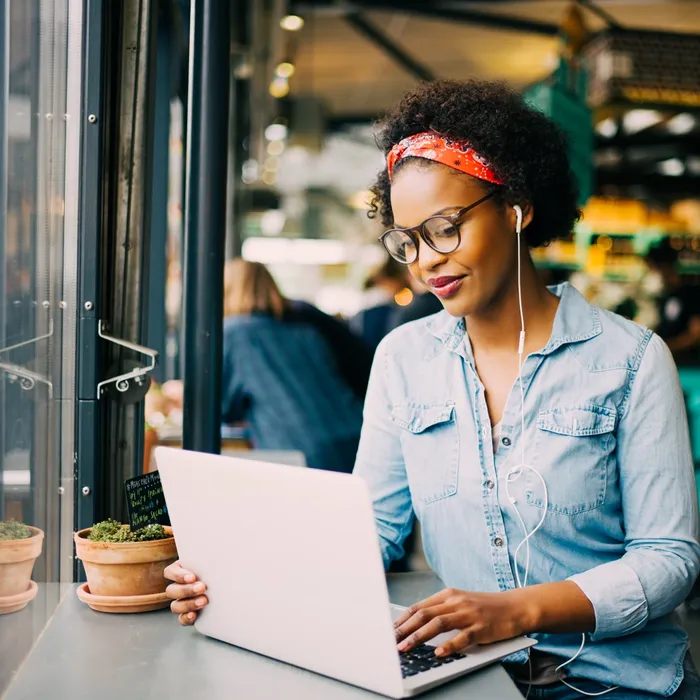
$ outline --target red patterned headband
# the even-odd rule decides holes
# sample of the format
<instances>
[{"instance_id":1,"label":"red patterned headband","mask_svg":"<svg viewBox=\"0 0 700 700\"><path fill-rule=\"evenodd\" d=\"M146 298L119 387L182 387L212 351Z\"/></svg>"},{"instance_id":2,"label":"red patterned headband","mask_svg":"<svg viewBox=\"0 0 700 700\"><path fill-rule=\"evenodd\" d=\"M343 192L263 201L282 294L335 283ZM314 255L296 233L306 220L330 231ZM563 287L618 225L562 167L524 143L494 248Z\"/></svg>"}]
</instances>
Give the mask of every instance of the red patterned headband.
<instances>
[{"instance_id":1,"label":"red patterned headband","mask_svg":"<svg viewBox=\"0 0 700 700\"><path fill-rule=\"evenodd\" d=\"M387 157L387 167L389 179L391 179L396 164L405 157L418 157L437 162L485 181L499 185L505 184L496 175L487 161L466 142L462 142L443 137L433 132L422 132L408 137L393 146Z\"/></svg>"}]
</instances>

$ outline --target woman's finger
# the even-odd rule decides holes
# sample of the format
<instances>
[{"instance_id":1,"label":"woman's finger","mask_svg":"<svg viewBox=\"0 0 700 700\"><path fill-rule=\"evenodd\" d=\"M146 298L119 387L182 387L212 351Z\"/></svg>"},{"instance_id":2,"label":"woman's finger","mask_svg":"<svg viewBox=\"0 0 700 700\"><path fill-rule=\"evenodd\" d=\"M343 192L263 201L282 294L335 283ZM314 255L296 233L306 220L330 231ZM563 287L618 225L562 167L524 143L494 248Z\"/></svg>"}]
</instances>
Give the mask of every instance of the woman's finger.
<instances>
[{"instance_id":1,"label":"woman's finger","mask_svg":"<svg viewBox=\"0 0 700 700\"><path fill-rule=\"evenodd\" d=\"M189 598L193 598L204 593L206 590L206 585L202 582L198 582L193 584L180 584L174 583L169 585L166 589L166 595L173 600L177 600Z\"/></svg>"},{"instance_id":2,"label":"woman's finger","mask_svg":"<svg viewBox=\"0 0 700 700\"><path fill-rule=\"evenodd\" d=\"M473 634L469 628L458 633L453 639L437 648L436 653L437 656L447 656L451 654L457 653L469 647L474 643Z\"/></svg>"},{"instance_id":3,"label":"woman's finger","mask_svg":"<svg viewBox=\"0 0 700 700\"><path fill-rule=\"evenodd\" d=\"M174 600L171 604L171 611L176 614L180 615L192 612L198 612L206 606L208 602L207 596L197 596L199 597L179 600Z\"/></svg>"},{"instance_id":4,"label":"woman's finger","mask_svg":"<svg viewBox=\"0 0 700 700\"><path fill-rule=\"evenodd\" d=\"M179 623L183 626L189 626L193 625L196 620L197 614L198 613L190 612L188 613L180 614L178 620L179 618Z\"/></svg>"},{"instance_id":5,"label":"woman's finger","mask_svg":"<svg viewBox=\"0 0 700 700\"><path fill-rule=\"evenodd\" d=\"M443 604L420 609L404 623L395 629L397 642L400 642L412 634L426 625L434 619L439 617L444 620L444 616L448 615L453 611L450 606ZM445 632L450 630L441 630Z\"/></svg>"},{"instance_id":6,"label":"woman's finger","mask_svg":"<svg viewBox=\"0 0 700 700\"><path fill-rule=\"evenodd\" d=\"M412 617L421 610L427 607L431 607L443 603L446 597L448 592L446 589L436 594L414 604L405 609L401 616L396 620L394 624L397 629L408 621Z\"/></svg>"},{"instance_id":7,"label":"woman's finger","mask_svg":"<svg viewBox=\"0 0 700 700\"><path fill-rule=\"evenodd\" d=\"M398 650L402 652L412 649L432 639L440 634L461 628L459 614L450 614L438 615L422 626L416 631L412 633L398 645Z\"/></svg>"},{"instance_id":8,"label":"woman's finger","mask_svg":"<svg viewBox=\"0 0 700 700\"><path fill-rule=\"evenodd\" d=\"M180 584L191 584L197 582L197 577L191 572L185 569L181 566L179 561L177 561L165 568L164 573L165 578Z\"/></svg>"}]
</instances>

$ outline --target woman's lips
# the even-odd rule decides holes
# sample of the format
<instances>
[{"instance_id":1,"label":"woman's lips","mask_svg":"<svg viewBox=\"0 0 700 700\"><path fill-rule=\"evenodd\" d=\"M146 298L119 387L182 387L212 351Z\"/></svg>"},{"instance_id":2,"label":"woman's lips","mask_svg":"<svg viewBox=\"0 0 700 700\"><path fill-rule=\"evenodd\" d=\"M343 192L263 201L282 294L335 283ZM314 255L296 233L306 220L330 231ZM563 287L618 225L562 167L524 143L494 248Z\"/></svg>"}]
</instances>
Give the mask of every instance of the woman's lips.
<instances>
[{"instance_id":1,"label":"woman's lips","mask_svg":"<svg viewBox=\"0 0 700 700\"><path fill-rule=\"evenodd\" d=\"M453 296L460 288L464 280L464 276L460 277L438 277L427 280L427 283L431 288L434 294L442 298L447 298Z\"/></svg>"}]
</instances>

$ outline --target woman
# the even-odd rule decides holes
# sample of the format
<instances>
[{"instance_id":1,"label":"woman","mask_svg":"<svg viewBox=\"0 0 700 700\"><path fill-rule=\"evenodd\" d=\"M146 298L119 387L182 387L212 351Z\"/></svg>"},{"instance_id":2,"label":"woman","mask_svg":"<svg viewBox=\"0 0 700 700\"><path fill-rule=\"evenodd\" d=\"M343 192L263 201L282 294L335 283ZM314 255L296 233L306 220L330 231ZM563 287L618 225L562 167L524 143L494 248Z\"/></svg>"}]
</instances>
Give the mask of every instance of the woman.
<instances>
[{"instance_id":1,"label":"woman","mask_svg":"<svg viewBox=\"0 0 700 700\"><path fill-rule=\"evenodd\" d=\"M672 611L682 602L698 573L697 508L686 418L676 370L666 345L648 330L591 306L566 283L550 291L541 283L527 249L569 234L578 216L575 187L569 167L565 140L557 127L503 85L484 82L436 82L409 94L383 124L379 141L388 161L374 188L375 211L389 228L383 243L443 302L445 313L398 328L379 347L370 381L356 471L370 484L385 565L402 554L402 542L417 514L429 563L449 588L409 609L396 625L400 651L450 630L456 637L436 653L525 634L539 639L529 663L524 652L508 660L507 667L524 694L559 700L609 692L616 698L700 697L700 682L688 654L688 639ZM177 566L171 567L173 610L188 624L207 596L196 595L194 577Z\"/></svg>"},{"instance_id":2,"label":"woman","mask_svg":"<svg viewBox=\"0 0 700 700\"><path fill-rule=\"evenodd\" d=\"M223 419L227 424L245 420L248 425L254 446L261 449L302 451L309 467L346 472L352 471L360 433L362 405L343 378L328 343L313 325L296 317L281 294L267 269L261 264L238 259L227 264L225 272L223 375Z\"/></svg>"}]
</instances>

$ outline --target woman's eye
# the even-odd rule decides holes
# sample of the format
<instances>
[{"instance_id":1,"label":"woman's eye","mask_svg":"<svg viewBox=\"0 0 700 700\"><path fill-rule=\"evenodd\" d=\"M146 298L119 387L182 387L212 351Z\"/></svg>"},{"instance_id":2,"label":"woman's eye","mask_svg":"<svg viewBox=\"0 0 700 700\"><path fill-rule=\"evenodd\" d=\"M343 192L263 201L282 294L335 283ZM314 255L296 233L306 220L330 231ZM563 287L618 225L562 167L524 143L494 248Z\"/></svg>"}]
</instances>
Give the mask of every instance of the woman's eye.
<instances>
[{"instance_id":1,"label":"woman's eye","mask_svg":"<svg viewBox=\"0 0 700 700\"><path fill-rule=\"evenodd\" d=\"M457 233L457 229L451 222L443 221L428 227L428 231L431 236L438 237L449 237L453 236Z\"/></svg>"}]
</instances>

